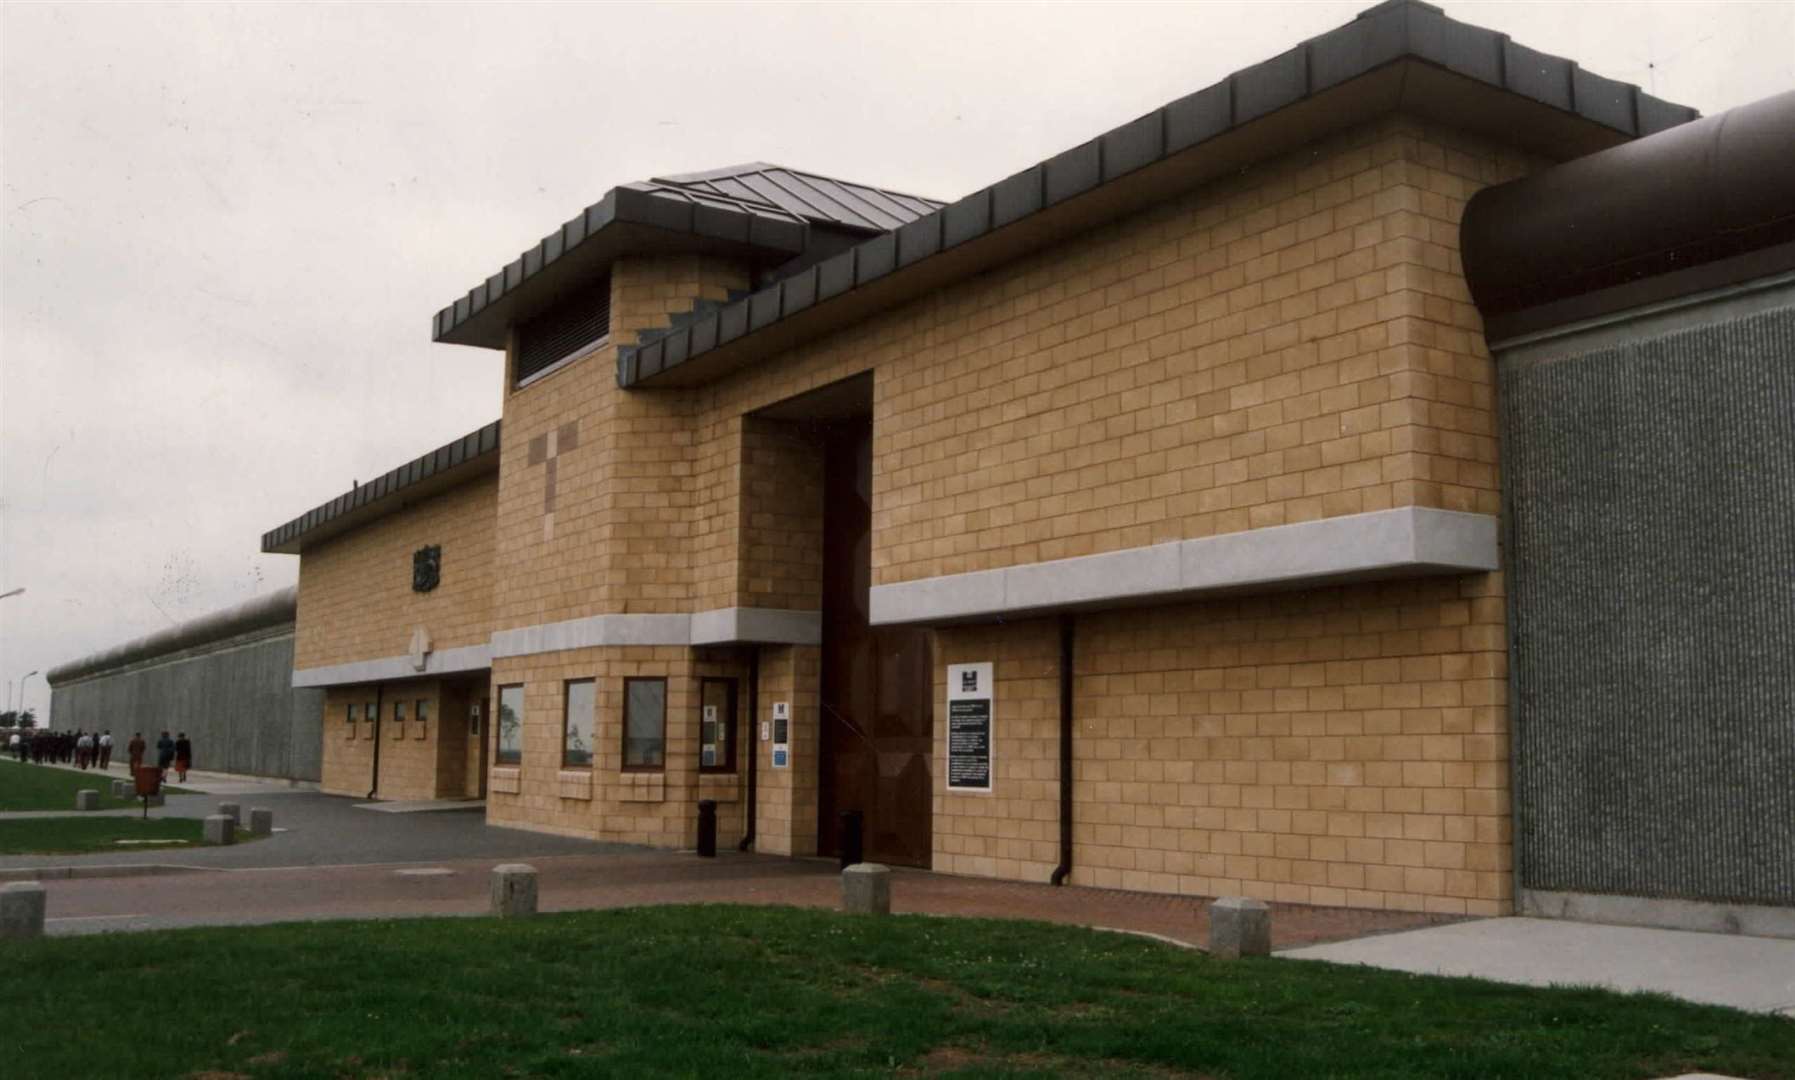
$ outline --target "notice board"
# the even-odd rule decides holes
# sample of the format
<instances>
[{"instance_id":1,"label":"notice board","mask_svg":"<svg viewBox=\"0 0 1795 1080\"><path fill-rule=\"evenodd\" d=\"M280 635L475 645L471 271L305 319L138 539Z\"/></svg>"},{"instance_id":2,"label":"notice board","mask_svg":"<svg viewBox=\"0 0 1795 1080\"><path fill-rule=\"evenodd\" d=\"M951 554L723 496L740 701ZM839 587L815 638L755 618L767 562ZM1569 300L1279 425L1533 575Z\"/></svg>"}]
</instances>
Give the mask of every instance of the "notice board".
<instances>
[{"instance_id":1,"label":"notice board","mask_svg":"<svg viewBox=\"0 0 1795 1080\"><path fill-rule=\"evenodd\" d=\"M947 665L947 784L949 792L989 792L993 788L994 694L994 665L990 662Z\"/></svg>"}]
</instances>

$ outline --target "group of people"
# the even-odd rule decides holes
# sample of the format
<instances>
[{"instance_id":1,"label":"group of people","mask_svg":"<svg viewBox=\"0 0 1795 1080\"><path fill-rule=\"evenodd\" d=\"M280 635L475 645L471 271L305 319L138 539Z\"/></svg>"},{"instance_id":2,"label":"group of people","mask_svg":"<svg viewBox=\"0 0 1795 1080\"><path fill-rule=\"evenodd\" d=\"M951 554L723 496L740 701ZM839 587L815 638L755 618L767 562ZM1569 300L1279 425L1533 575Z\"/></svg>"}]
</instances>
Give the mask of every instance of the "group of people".
<instances>
[{"instance_id":1,"label":"group of people","mask_svg":"<svg viewBox=\"0 0 1795 1080\"><path fill-rule=\"evenodd\" d=\"M6 747L20 762L73 764L83 770L93 768L106 769L110 766L114 742L110 730L95 733L78 730L70 732L33 731L13 731ZM172 769L180 782L185 782L193 759L193 744L184 731L171 738L169 731L162 731L156 745L157 767L164 776ZM128 742L129 770L134 776L144 762L148 747L140 731Z\"/></svg>"}]
</instances>

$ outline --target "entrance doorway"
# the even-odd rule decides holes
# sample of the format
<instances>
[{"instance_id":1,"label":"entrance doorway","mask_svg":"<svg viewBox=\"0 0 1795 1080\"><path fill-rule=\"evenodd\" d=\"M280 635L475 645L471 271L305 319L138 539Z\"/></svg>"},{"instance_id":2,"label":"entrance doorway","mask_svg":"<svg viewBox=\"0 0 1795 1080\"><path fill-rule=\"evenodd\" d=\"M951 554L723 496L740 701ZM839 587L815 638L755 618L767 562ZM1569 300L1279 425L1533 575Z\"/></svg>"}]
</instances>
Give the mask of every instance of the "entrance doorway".
<instances>
[{"instance_id":1,"label":"entrance doorway","mask_svg":"<svg viewBox=\"0 0 1795 1080\"><path fill-rule=\"evenodd\" d=\"M866 861L926 867L931 859L933 693L931 640L926 630L870 627L868 622L871 536L871 420L866 415L817 428L824 450L823 584L818 851L839 856L839 820L844 811L859 811L863 820L863 850Z\"/></svg>"}]
</instances>

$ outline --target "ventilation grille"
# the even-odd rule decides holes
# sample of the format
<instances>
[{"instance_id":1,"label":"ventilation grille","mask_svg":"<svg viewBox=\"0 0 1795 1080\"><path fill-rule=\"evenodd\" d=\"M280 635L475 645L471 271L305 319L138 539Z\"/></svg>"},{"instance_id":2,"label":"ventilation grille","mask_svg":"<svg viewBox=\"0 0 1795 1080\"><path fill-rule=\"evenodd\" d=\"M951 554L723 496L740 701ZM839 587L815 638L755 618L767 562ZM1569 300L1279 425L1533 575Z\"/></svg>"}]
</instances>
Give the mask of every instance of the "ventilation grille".
<instances>
[{"instance_id":1,"label":"ventilation grille","mask_svg":"<svg viewBox=\"0 0 1795 1080\"><path fill-rule=\"evenodd\" d=\"M608 334L610 319L610 282L607 275L590 290L570 298L518 328L515 378L519 383Z\"/></svg>"}]
</instances>

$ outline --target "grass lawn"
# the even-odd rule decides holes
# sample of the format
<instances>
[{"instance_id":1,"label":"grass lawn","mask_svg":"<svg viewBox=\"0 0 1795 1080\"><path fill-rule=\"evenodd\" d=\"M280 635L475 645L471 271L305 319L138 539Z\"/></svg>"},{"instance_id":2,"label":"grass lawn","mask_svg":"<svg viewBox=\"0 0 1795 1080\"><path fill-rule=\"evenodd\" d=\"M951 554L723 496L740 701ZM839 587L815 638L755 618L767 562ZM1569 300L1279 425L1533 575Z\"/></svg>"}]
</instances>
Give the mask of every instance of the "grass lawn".
<instances>
[{"instance_id":1,"label":"grass lawn","mask_svg":"<svg viewBox=\"0 0 1795 1080\"><path fill-rule=\"evenodd\" d=\"M118 800L110 796L112 775L95 771L82 773L60 768L20 763L11 757L0 759L0 812L46 810L75 811L76 792L86 789L98 790L101 809L117 809L142 805L138 799ZM183 789L165 785L165 794L185 794Z\"/></svg>"},{"instance_id":2,"label":"grass lawn","mask_svg":"<svg viewBox=\"0 0 1795 1080\"><path fill-rule=\"evenodd\" d=\"M1649 1077L1708 1071L1755 1077L1795 1077L1795 1021L1590 989L1543 990L1285 960L1218 961L1143 939L1044 924L904 916L878 920L779 907L683 906L573 913L508 924L482 918L337 922L58 938L8 944L0 971L0 1000L19 1016L45 1016L102 988L109 1002L104 1038L72 1039L60 1024L15 1023L0 1036L10 1077L244 1077L755 1076L892 1074L1162 1076L1188 1071L1211 1077Z\"/></svg>"},{"instance_id":3,"label":"grass lawn","mask_svg":"<svg viewBox=\"0 0 1795 1080\"><path fill-rule=\"evenodd\" d=\"M134 817L61 817L0 821L0 855L35 854L58 854L132 851L149 853L203 846L201 819L152 817L147 821ZM180 840L186 843L119 844L118 840ZM261 838L240 829L236 834L238 844Z\"/></svg>"}]
</instances>

